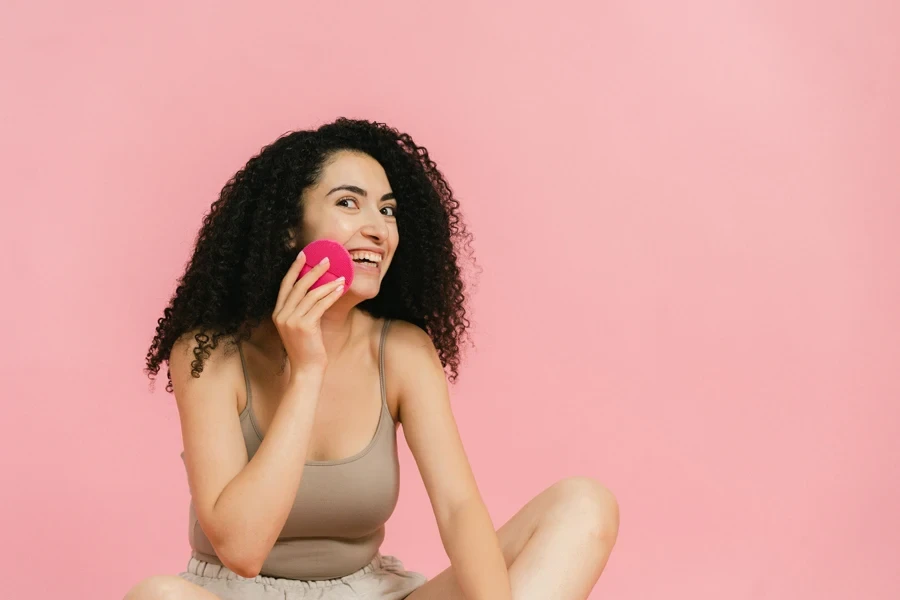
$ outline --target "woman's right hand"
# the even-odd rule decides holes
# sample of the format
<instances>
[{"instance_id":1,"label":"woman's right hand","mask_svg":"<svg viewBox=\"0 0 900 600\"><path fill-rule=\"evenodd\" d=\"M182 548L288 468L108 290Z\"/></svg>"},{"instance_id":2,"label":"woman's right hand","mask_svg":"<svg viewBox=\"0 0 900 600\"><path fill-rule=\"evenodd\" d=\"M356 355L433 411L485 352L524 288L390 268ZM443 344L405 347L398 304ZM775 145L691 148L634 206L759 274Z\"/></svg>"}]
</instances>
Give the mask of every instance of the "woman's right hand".
<instances>
[{"instance_id":1,"label":"woman's right hand","mask_svg":"<svg viewBox=\"0 0 900 600\"><path fill-rule=\"evenodd\" d=\"M323 314L343 293L345 281L343 277L309 291L310 286L318 280L328 269L327 259L313 268L302 277L298 276L306 260L305 254L301 252L282 280L273 315L274 323L287 352L291 365L292 373L305 368L324 368L327 363L327 359L320 324L320 320Z\"/></svg>"}]
</instances>

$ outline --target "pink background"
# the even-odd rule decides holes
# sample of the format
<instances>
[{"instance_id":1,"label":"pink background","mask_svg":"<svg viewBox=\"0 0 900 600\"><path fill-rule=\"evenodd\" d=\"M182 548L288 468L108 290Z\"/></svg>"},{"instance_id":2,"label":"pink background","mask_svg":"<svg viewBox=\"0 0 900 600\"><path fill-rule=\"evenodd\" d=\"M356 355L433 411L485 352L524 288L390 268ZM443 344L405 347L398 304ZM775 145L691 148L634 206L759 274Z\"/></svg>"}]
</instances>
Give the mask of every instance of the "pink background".
<instances>
[{"instance_id":1,"label":"pink background","mask_svg":"<svg viewBox=\"0 0 900 600\"><path fill-rule=\"evenodd\" d=\"M200 221L228 177L262 146L289 129L312 127L341 115L384 120L408 131L432 152L462 202L484 271L473 299L475 350L469 352L452 401L485 500L498 527L529 498L562 476L591 475L611 486L623 506L620 542L592 598L743 599L884 599L900 597L900 239L900 43L896 2L686 2L423 3L411 2L326 2L228 6L218 3L18 2L4 9L2 28L3 195L2 242L4 341L0 354L4 391L0 565L6 598L118 599L137 580L154 573L177 573L187 564L187 492L175 404L160 384L152 395L142 366L157 321L190 252ZM401 436L404 487L383 550L432 577L447 564L423 487Z\"/></svg>"}]
</instances>

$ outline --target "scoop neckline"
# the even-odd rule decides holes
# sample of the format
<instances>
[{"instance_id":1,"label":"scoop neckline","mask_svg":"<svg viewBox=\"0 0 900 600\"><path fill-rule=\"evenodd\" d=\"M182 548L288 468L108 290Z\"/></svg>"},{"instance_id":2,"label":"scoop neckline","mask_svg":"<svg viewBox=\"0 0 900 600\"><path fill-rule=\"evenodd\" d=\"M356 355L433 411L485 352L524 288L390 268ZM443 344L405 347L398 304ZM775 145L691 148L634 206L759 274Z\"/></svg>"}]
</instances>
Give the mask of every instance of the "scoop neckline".
<instances>
[{"instance_id":1,"label":"scoop neckline","mask_svg":"<svg viewBox=\"0 0 900 600\"><path fill-rule=\"evenodd\" d=\"M378 424L372 437L368 443L363 449L351 456L337 459L317 461L315 460L308 460L304 462L304 466L331 466L345 464L357 461L369 453L374 446L381 432L385 420L384 413L388 411L383 397L382 399L381 408ZM241 415L241 419L247 414L254 432L261 443L264 437L259 428L252 410L252 403L248 403Z\"/></svg>"},{"instance_id":2,"label":"scoop neckline","mask_svg":"<svg viewBox=\"0 0 900 600\"><path fill-rule=\"evenodd\" d=\"M379 418L374 434L366 446L358 452L348 457L323 461L310 460L304 461L304 466L330 466L341 465L354 462L361 459L370 452L376 443L383 427L386 411L389 419L393 422L387 403L384 376L383 359L384 345L387 329L392 319L387 318L383 324L379 344L378 364L381 407ZM242 346L238 340L238 347L245 379L247 398L246 406L239 416L240 420L244 418L245 413L248 413L251 426L260 443L265 438L259 427L253 410L252 393Z\"/></svg>"}]
</instances>

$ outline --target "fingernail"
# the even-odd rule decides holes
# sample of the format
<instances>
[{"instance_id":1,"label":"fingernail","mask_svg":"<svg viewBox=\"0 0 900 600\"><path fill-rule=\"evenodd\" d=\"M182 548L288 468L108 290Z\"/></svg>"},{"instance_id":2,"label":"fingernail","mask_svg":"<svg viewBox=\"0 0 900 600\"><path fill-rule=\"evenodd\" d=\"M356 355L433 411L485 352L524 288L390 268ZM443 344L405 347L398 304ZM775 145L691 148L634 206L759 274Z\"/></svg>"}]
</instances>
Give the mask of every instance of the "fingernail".
<instances>
[{"instance_id":1,"label":"fingernail","mask_svg":"<svg viewBox=\"0 0 900 600\"><path fill-rule=\"evenodd\" d=\"M343 284L344 280L345 282L345 277L343 276L340 277L335 280L335 281L339 282Z\"/></svg>"},{"instance_id":2,"label":"fingernail","mask_svg":"<svg viewBox=\"0 0 900 600\"><path fill-rule=\"evenodd\" d=\"M337 288L338 294L342 294L344 290L344 285L341 285Z\"/></svg>"},{"instance_id":3,"label":"fingernail","mask_svg":"<svg viewBox=\"0 0 900 600\"><path fill-rule=\"evenodd\" d=\"M303 250L301 250L298 255L297 258L298 259L302 258L304 255L304 254Z\"/></svg>"},{"instance_id":4,"label":"fingernail","mask_svg":"<svg viewBox=\"0 0 900 600\"><path fill-rule=\"evenodd\" d=\"M326 256L326 257L322 259L322 261L318 264L325 264L329 262L329 257Z\"/></svg>"}]
</instances>

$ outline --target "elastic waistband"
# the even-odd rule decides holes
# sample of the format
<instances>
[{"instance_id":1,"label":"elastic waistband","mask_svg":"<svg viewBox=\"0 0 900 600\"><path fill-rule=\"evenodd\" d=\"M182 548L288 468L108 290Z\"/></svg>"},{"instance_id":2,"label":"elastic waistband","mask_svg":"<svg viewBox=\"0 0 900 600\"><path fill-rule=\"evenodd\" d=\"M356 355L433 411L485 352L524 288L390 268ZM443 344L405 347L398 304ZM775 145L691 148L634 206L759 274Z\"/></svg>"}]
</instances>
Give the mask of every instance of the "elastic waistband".
<instances>
[{"instance_id":1,"label":"elastic waistband","mask_svg":"<svg viewBox=\"0 0 900 600\"><path fill-rule=\"evenodd\" d=\"M280 578L259 575L253 578L246 578L239 575L224 566L214 564L192 557L189 560L186 571L197 576L215 579L220 579L250 581L271 586L282 589L306 589L325 588L342 583L346 583L360 578L382 567L384 563L393 561L393 557L382 555L379 551L368 564L360 569L348 575L334 579L312 580L304 580Z\"/></svg>"}]
</instances>

